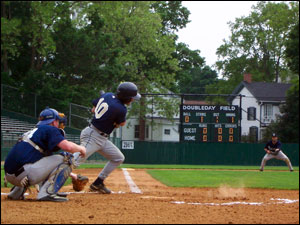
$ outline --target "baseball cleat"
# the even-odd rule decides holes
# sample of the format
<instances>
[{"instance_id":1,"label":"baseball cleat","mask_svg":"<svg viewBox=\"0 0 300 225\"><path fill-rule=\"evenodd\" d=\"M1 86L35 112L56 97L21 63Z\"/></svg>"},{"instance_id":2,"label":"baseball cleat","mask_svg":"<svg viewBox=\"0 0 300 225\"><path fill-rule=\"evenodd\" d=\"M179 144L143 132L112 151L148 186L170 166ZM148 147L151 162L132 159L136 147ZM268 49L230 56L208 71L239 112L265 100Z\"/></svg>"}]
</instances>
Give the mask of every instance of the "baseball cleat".
<instances>
[{"instance_id":1,"label":"baseball cleat","mask_svg":"<svg viewBox=\"0 0 300 225\"><path fill-rule=\"evenodd\" d=\"M48 195L38 200L41 201L48 201L59 202L63 202L68 201L68 199L64 197L61 197L55 194L51 194L53 195Z\"/></svg>"},{"instance_id":2,"label":"baseball cleat","mask_svg":"<svg viewBox=\"0 0 300 225\"><path fill-rule=\"evenodd\" d=\"M60 197L66 197L69 195L65 192L57 192L56 195Z\"/></svg>"},{"instance_id":3,"label":"baseball cleat","mask_svg":"<svg viewBox=\"0 0 300 225\"><path fill-rule=\"evenodd\" d=\"M290 172L294 172L294 170L290 170Z\"/></svg>"},{"instance_id":4,"label":"baseball cleat","mask_svg":"<svg viewBox=\"0 0 300 225\"><path fill-rule=\"evenodd\" d=\"M94 185L96 184L91 184L90 186L90 190L94 192L96 191L97 192L101 194L111 194L111 191L107 188L106 187L104 184Z\"/></svg>"},{"instance_id":5,"label":"baseball cleat","mask_svg":"<svg viewBox=\"0 0 300 225\"><path fill-rule=\"evenodd\" d=\"M24 195L27 190L27 188L20 187L16 186L13 186L10 191L10 192L7 197L8 200L25 200L25 195Z\"/></svg>"},{"instance_id":6,"label":"baseball cleat","mask_svg":"<svg viewBox=\"0 0 300 225\"><path fill-rule=\"evenodd\" d=\"M263 169L258 170L261 172L263 172Z\"/></svg>"}]
</instances>

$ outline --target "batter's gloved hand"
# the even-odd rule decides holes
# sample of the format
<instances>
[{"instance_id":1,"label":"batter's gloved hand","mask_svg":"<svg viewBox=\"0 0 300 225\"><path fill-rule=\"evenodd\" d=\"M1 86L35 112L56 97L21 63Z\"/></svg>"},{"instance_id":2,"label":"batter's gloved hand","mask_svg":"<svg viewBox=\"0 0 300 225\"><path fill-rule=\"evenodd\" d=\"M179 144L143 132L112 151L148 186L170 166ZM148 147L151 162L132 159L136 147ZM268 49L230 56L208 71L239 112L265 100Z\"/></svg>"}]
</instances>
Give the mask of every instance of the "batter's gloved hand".
<instances>
[{"instance_id":1,"label":"batter's gloved hand","mask_svg":"<svg viewBox=\"0 0 300 225\"><path fill-rule=\"evenodd\" d=\"M88 183L89 180L88 177L80 175L79 173L77 176L77 179L76 179L72 177L72 179L73 189L77 192L82 191L87 183Z\"/></svg>"}]
</instances>

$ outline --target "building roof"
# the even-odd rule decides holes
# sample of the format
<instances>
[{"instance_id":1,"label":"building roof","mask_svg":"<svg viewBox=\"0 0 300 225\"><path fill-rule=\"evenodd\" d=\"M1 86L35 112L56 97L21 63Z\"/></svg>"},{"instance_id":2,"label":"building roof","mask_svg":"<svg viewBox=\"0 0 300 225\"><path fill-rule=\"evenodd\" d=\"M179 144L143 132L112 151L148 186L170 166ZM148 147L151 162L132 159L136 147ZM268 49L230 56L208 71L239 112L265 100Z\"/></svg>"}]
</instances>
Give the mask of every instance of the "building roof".
<instances>
[{"instance_id":1,"label":"building roof","mask_svg":"<svg viewBox=\"0 0 300 225\"><path fill-rule=\"evenodd\" d=\"M185 100L184 98L184 103L182 104L187 105L209 105L209 102L197 100Z\"/></svg>"},{"instance_id":2,"label":"building roof","mask_svg":"<svg viewBox=\"0 0 300 225\"><path fill-rule=\"evenodd\" d=\"M248 89L253 96L259 101L270 102L280 102L285 101L286 97L286 93L287 91L291 86L291 84L279 83L256 82L252 82L250 83L243 81L242 81L235 89L232 94L239 94L240 92L244 87ZM233 102L231 101L236 97L232 96L234 97L230 97L227 99L229 102Z\"/></svg>"}]
</instances>

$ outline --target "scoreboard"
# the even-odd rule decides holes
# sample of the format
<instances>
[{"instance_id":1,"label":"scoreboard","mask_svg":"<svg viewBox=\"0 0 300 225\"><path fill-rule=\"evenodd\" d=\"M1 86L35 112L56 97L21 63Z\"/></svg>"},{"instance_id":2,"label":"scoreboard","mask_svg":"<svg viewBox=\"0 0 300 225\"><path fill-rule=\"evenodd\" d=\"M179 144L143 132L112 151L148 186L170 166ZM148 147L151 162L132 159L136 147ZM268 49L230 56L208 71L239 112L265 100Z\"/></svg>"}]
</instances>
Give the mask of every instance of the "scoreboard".
<instances>
[{"instance_id":1,"label":"scoreboard","mask_svg":"<svg viewBox=\"0 0 300 225\"><path fill-rule=\"evenodd\" d=\"M240 118L239 107L236 105L232 105L228 106L224 105L181 105L180 112L181 123L180 136L180 141L189 142L239 142L240 138Z\"/></svg>"}]
</instances>

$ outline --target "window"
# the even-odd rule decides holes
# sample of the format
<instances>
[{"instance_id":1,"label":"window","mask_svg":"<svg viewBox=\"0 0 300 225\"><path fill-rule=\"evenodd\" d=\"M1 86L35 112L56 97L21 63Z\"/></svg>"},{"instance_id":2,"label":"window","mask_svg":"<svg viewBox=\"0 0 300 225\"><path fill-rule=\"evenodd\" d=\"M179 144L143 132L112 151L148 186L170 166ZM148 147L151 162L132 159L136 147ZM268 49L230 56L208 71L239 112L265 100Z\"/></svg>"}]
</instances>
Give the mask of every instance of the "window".
<instances>
[{"instance_id":1,"label":"window","mask_svg":"<svg viewBox=\"0 0 300 225\"><path fill-rule=\"evenodd\" d=\"M164 129L164 134L166 135L170 135L171 131L170 129Z\"/></svg>"},{"instance_id":2,"label":"window","mask_svg":"<svg viewBox=\"0 0 300 225\"><path fill-rule=\"evenodd\" d=\"M264 107L264 116L267 117L272 117L273 115L273 108L272 104L265 104Z\"/></svg>"},{"instance_id":3,"label":"window","mask_svg":"<svg viewBox=\"0 0 300 225\"><path fill-rule=\"evenodd\" d=\"M140 137L139 133L140 135L140 129L139 131L140 127L139 125L135 125L135 129L134 133L135 131L134 136L135 138L139 138ZM145 130L145 138L149 138L149 125L146 125Z\"/></svg>"},{"instance_id":4,"label":"window","mask_svg":"<svg viewBox=\"0 0 300 225\"><path fill-rule=\"evenodd\" d=\"M254 126L250 127L249 130L250 142L257 142L258 140L258 127Z\"/></svg>"},{"instance_id":5,"label":"window","mask_svg":"<svg viewBox=\"0 0 300 225\"><path fill-rule=\"evenodd\" d=\"M254 107L249 107L247 110L247 119L250 120L256 120L256 108Z\"/></svg>"},{"instance_id":6,"label":"window","mask_svg":"<svg viewBox=\"0 0 300 225\"><path fill-rule=\"evenodd\" d=\"M145 129L146 129L145 133L145 137L148 138L149 138L149 125L146 125Z\"/></svg>"},{"instance_id":7,"label":"window","mask_svg":"<svg viewBox=\"0 0 300 225\"><path fill-rule=\"evenodd\" d=\"M135 138L139 138L139 125L135 125L135 132L134 136Z\"/></svg>"}]
</instances>

